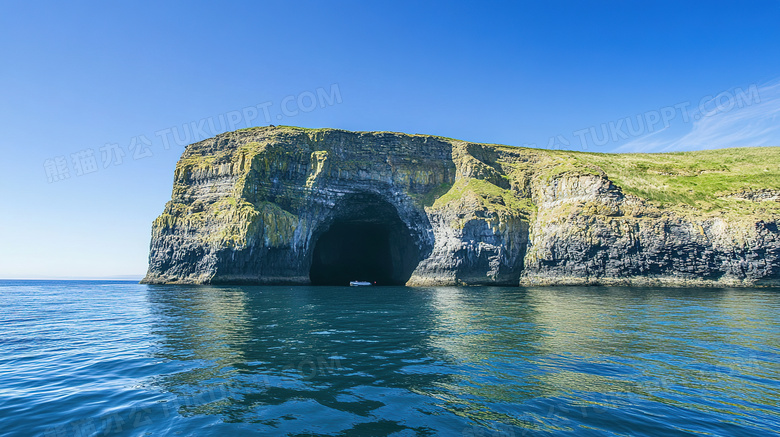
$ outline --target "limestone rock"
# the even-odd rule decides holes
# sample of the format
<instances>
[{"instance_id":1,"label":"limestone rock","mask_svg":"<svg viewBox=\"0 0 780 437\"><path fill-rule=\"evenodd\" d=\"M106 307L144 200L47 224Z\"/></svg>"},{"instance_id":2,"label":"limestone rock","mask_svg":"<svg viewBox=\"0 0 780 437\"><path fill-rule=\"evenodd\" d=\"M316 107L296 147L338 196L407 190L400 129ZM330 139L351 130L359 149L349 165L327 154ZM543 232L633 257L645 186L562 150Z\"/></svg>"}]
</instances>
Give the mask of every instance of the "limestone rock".
<instances>
[{"instance_id":1,"label":"limestone rock","mask_svg":"<svg viewBox=\"0 0 780 437\"><path fill-rule=\"evenodd\" d=\"M369 280L384 284L435 285L622 284L649 285L780 285L780 236L776 211L729 216L663 207L619 187L599 165L572 153L477 144L433 136L268 126L227 133L188 146L177 165L172 196L161 215L153 222L147 283L345 284L349 280ZM749 188L749 193L767 193L778 187Z\"/></svg>"}]
</instances>

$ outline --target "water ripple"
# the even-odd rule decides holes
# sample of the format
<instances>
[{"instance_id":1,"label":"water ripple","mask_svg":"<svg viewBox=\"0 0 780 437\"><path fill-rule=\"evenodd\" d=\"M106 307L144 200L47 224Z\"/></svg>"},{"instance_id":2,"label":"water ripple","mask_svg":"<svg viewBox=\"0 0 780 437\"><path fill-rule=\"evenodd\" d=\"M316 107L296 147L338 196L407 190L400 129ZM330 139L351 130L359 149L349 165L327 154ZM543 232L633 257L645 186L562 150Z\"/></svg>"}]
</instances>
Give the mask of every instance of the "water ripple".
<instances>
[{"instance_id":1,"label":"water ripple","mask_svg":"<svg viewBox=\"0 0 780 437\"><path fill-rule=\"evenodd\" d=\"M780 293L770 290L576 288L449 288L247 287L147 286L123 282L0 281L0 435L88 436L93 435L421 435L502 436L537 435L769 435L780 430Z\"/></svg>"}]
</instances>

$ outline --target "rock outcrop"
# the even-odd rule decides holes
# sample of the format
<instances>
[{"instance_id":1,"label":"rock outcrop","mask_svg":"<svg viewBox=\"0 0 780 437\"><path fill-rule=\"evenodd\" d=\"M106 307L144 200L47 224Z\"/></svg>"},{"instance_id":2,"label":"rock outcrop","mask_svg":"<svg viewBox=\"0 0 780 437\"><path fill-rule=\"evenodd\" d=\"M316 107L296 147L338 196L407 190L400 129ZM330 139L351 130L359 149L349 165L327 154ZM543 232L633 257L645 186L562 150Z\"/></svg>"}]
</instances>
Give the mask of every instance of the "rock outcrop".
<instances>
[{"instance_id":1,"label":"rock outcrop","mask_svg":"<svg viewBox=\"0 0 780 437\"><path fill-rule=\"evenodd\" d=\"M147 283L244 283L343 284L353 278L388 284L431 285L534 285L567 284L780 286L780 204L777 200L780 152L758 148L767 169L756 169L747 161L724 163L706 152L678 157L663 155L629 155L625 163L620 156L541 150L471 143L434 136L268 126L231 132L188 146L176 167L172 199L153 224Z\"/></svg>"}]
</instances>

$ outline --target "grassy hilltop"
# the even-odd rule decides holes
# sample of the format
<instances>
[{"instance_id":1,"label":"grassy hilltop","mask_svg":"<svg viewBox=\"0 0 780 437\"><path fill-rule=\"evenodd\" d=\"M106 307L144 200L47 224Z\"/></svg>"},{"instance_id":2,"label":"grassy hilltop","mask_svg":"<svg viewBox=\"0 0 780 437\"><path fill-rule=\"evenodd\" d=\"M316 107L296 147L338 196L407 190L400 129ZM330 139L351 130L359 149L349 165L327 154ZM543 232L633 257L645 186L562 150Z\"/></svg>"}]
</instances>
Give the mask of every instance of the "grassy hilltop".
<instances>
[{"instance_id":1,"label":"grassy hilltop","mask_svg":"<svg viewBox=\"0 0 780 437\"><path fill-rule=\"evenodd\" d=\"M389 134L413 137L434 137L448 142L491 147L504 151L523 152L534 156L533 172L548 179L567 174L600 174L606 176L626 193L639 197L658 207L681 213L743 215L780 215L780 201L760 201L760 193L774 191L780 194L780 147L727 148L685 152L653 153L601 153L527 148L502 145L470 143L451 138L428 135L385 132ZM517 202L495 186L478 179L468 179L440 189L426 195L426 204L442 205L469 192L483 195L504 197L507 207L528 208L527 202ZM277 128L311 132L325 132L337 130L329 128L312 129L289 126L277 126ZM513 179L512 170L502 171L507 180ZM241 130L265 129L261 127ZM485 162L490 165L496 162Z\"/></svg>"},{"instance_id":2,"label":"grassy hilltop","mask_svg":"<svg viewBox=\"0 0 780 437\"><path fill-rule=\"evenodd\" d=\"M468 151L463 155L470 159L473 152L470 146L510 153L514 156L530 156L528 163L509 162L503 157L483 158L479 165L486 164L491 172L496 169L507 184L529 173L547 180L568 174L593 174L606 176L626 193L642 198L654 206L680 213L703 215L721 214L734 215L780 215L780 201L763 201L780 191L780 147L732 148L685 152L659 153L600 153L526 148L501 145L471 143L445 137L389 132L373 132L409 137L429 137L456 144L466 145ZM482 198L499 196L508 208L528 209L528 201L512 196L497 183L490 183L478 177L458 181L453 185L444 185L424 196L421 201L429 206L438 207L469 193L475 194ZM224 151L213 154L193 150L194 154L185 154L179 164L179 170L213 166L230 159L239 159L242 155ZM277 125L276 131L301 132L317 135L340 130L327 128L316 129ZM242 132L268 129L263 126L238 130ZM265 159L286 159L283 149L280 156L269 156ZM255 154L263 151L258 143L258 149ZM252 144L245 147L250 152Z\"/></svg>"},{"instance_id":3,"label":"grassy hilltop","mask_svg":"<svg viewBox=\"0 0 780 437\"><path fill-rule=\"evenodd\" d=\"M763 147L759 148L735 148L686 152L647 154L613 154L566 152L578 163L597 166L603 170L611 180L625 191L664 207L686 207L699 209L703 212L724 211L740 213L753 213L761 211L777 213L780 209L780 202L752 202L739 195L755 193L761 190L780 190L780 147Z\"/></svg>"}]
</instances>

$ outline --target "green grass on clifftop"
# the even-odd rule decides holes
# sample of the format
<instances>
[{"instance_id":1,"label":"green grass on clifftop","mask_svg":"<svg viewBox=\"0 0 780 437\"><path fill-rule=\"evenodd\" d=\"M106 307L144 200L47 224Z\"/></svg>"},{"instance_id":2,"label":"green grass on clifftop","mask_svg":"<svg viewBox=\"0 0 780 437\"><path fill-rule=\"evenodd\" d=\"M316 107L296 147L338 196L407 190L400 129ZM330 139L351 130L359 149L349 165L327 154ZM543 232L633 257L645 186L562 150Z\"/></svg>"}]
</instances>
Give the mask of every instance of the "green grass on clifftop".
<instances>
[{"instance_id":1,"label":"green grass on clifftop","mask_svg":"<svg viewBox=\"0 0 780 437\"><path fill-rule=\"evenodd\" d=\"M461 179L455 182L448 191L436 199L432 206L435 209L444 207L449 203L458 201L464 197L468 193L474 194L479 200L483 207L496 211L513 212L528 215L532 213L534 207L530 199L516 197L510 190L503 189L487 181L478 179L468 178L470 179Z\"/></svg>"},{"instance_id":2,"label":"green grass on clifftop","mask_svg":"<svg viewBox=\"0 0 780 437\"><path fill-rule=\"evenodd\" d=\"M570 152L572 157L583 164L599 166L612 181L626 192L667 207L678 205L688 206L707 211L725 209L734 212L750 212L757 208L780 211L780 202L753 202L736 199L729 195L747 191L766 190L780 190L780 147L762 147L758 148L737 148L655 154L609 154Z\"/></svg>"},{"instance_id":3,"label":"green grass on clifftop","mask_svg":"<svg viewBox=\"0 0 780 437\"><path fill-rule=\"evenodd\" d=\"M533 207L525 204L534 183L544 183L568 175L605 175L624 192L641 198L660 208L681 212L751 216L757 214L780 215L780 201L749 199L753 193L780 192L780 147L737 148L684 152L645 154L615 154L523 148L502 145L469 143L445 137L387 132L353 132L362 136L366 134L432 138L452 144L454 164L471 177L451 185L447 183L434 187L424 194L414 195L415 201L424 206L438 208L472 193L495 209L516 209L528 211ZM208 155L196 149L184 155L177 166L177 188L185 189L191 172L212 172L224 163L238 164L240 171L257 170L262 178L273 165L284 166L290 153L303 153L287 147L268 147L276 141L288 141L287 134L293 131L316 133L318 139L326 142L317 146L327 148L327 133L339 132L338 141L351 132L328 128L312 129L289 126L245 128L238 132L259 130L268 131L268 137L255 138L233 151L215 151L208 149ZM350 162L334 160L330 165L349 166ZM506 189L510 184L515 193Z\"/></svg>"}]
</instances>

